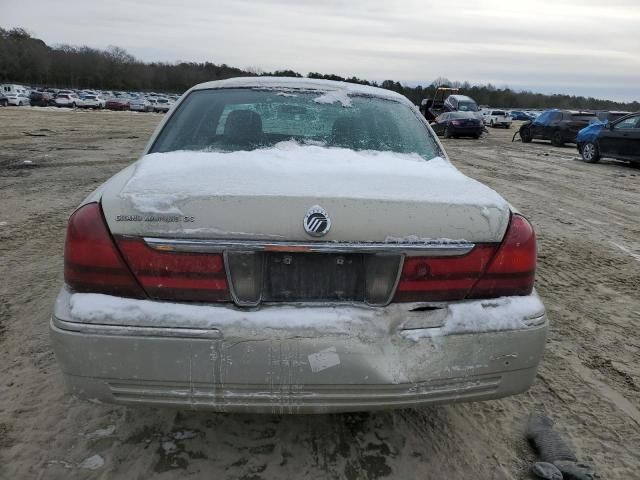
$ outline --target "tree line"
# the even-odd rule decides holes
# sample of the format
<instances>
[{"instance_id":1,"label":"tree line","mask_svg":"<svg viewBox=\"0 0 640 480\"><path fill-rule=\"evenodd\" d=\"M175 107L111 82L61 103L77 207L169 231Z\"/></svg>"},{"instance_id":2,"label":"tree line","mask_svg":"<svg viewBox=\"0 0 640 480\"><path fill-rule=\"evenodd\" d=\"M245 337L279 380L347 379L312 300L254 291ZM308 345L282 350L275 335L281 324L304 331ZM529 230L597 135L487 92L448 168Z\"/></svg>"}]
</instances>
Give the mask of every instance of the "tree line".
<instances>
[{"instance_id":1,"label":"tree line","mask_svg":"<svg viewBox=\"0 0 640 480\"><path fill-rule=\"evenodd\" d=\"M280 70L272 72L264 72L258 69L243 69L222 64L187 62L142 62L120 47L111 46L104 50L81 46L62 45L50 46L21 28L6 29L0 28L0 83L18 83L39 87L136 91L153 91L181 93L197 83L234 77L261 75L299 77L304 75L292 70ZM508 108L559 108L621 110L640 111L640 102L619 102L589 97L565 95L549 95L527 91L518 91L508 88L497 88L492 85L474 85L468 82L459 82L440 77L428 85L409 86L393 80L386 80L379 83L354 77L346 78L333 74L310 72L305 77L344 81L380 87L401 93L418 105L425 98L430 98L439 86L458 87L461 92L473 98L481 105Z\"/></svg>"}]
</instances>

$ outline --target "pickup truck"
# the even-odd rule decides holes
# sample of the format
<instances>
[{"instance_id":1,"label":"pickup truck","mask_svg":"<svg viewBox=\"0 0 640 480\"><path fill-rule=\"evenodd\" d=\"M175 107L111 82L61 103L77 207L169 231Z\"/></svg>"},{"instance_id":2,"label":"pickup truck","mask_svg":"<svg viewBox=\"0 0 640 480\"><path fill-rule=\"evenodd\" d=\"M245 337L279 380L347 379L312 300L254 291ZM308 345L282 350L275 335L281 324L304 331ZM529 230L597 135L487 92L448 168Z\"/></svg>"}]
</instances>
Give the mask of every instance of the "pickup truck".
<instances>
[{"instance_id":1,"label":"pickup truck","mask_svg":"<svg viewBox=\"0 0 640 480\"><path fill-rule=\"evenodd\" d=\"M511 128L512 120L508 112L501 110L496 110L486 109L481 112L484 124L489 126L493 128L496 127L500 127Z\"/></svg>"}]
</instances>

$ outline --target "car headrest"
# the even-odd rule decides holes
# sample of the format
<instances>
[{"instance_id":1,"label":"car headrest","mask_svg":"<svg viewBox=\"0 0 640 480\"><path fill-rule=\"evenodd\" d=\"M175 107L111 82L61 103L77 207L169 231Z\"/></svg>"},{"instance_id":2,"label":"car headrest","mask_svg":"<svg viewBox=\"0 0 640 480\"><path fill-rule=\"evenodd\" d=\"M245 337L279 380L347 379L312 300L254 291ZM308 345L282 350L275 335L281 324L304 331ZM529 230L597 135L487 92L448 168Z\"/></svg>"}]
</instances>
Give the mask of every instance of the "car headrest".
<instances>
[{"instance_id":1,"label":"car headrest","mask_svg":"<svg viewBox=\"0 0 640 480\"><path fill-rule=\"evenodd\" d=\"M262 121L259 114L251 110L236 110L229 113L224 126L224 134L226 138L236 144L256 144L261 140L263 132L262 127Z\"/></svg>"}]
</instances>

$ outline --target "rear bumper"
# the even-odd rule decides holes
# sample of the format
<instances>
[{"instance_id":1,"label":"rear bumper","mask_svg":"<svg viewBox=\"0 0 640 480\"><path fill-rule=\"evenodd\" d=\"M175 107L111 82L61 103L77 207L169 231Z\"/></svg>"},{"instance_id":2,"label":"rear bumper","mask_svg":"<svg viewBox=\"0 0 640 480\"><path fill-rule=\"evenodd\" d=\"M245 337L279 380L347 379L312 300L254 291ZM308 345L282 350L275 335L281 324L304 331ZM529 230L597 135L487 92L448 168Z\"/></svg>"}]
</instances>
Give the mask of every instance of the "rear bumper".
<instances>
[{"instance_id":1,"label":"rear bumper","mask_svg":"<svg viewBox=\"0 0 640 480\"><path fill-rule=\"evenodd\" d=\"M456 306L414 311L427 305L398 304L382 308L343 306L266 306L252 312L225 306L191 306L205 309L187 319L171 315L171 304L165 313L145 315L146 304L154 304L153 312L158 312L158 302L126 300L121 313L99 307L79 322L68 291L61 291L51 323L51 340L69 389L80 397L124 404L140 404L223 411L295 413L320 413L412 407L428 404L494 399L526 391L532 383L543 353L547 329L544 307L535 295L490 301L459 302L470 312L502 318L514 313L502 330L453 329L449 328L460 314ZM131 312L130 321L123 322L122 312ZM468 318L472 325L478 318Z\"/></svg>"}]
</instances>

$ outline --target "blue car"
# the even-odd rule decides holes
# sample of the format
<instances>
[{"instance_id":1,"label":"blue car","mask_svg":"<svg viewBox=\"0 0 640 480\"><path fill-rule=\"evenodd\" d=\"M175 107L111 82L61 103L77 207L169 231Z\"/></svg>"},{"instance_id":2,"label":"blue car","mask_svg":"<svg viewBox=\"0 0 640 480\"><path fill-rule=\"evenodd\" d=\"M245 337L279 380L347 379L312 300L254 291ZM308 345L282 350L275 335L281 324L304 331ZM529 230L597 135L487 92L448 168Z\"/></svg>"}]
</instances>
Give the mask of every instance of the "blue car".
<instances>
[{"instance_id":1,"label":"blue car","mask_svg":"<svg viewBox=\"0 0 640 480\"><path fill-rule=\"evenodd\" d=\"M605 157L634 162L640 162L640 111L623 117L611 122L595 122L579 131L576 140L578 150L583 160L588 163L594 163Z\"/></svg>"},{"instance_id":2,"label":"blue car","mask_svg":"<svg viewBox=\"0 0 640 480\"><path fill-rule=\"evenodd\" d=\"M522 111L511 111L510 114L512 120L517 120L528 121L534 119L526 113Z\"/></svg>"},{"instance_id":3,"label":"blue car","mask_svg":"<svg viewBox=\"0 0 640 480\"><path fill-rule=\"evenodd\" d=\"M575 143L578 132L591 123L599 121L595 114L591 112L552 109L546 111L541 114L534 120L521 126L519 131L522 142L529 143L537 139L546 140L550 140L554 146L562 146L566 143Z\"/></svg>"}]
</instances>

